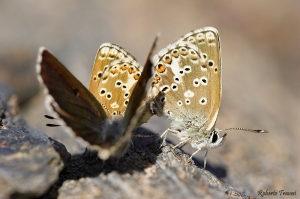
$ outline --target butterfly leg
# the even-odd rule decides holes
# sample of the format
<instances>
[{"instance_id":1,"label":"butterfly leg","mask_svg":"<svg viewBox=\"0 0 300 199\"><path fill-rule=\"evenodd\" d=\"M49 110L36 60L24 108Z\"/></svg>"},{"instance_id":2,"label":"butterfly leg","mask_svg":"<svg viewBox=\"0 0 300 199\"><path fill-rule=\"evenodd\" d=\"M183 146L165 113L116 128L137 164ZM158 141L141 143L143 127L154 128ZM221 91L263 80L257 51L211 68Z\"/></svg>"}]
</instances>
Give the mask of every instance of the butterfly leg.
<instances>
[{"instance_id":1,"label":"butterfly leg","mask_svg":"<svg viewBox=\"0 0 300 199\"><path fill-rule=\"evenodd\" d=\"M206 149L206 152L204 158L204 170L206 167L206 162L208 151L208 149Z\"/></svg>"},{"instance_id":2,"label":"butterfly leg","mask_svg":"<svg viewBox=\"0 0 300 199\"><path fill-rule=\"evenodd\" d=\"M175 132L173 133L178 133L178 131L168 128L168 129L164 131L164 132L160 137L160 139L163 139L162 143L160 147L162 147L163 143L165 143L168 131ZM182 143L186 143L185 140L184 142L180 142Z\"/></svg>"},{"instance_id":3,"label":"butterfly leg","mask_svg":"<svg viewBox=\"0 0 300 199\"><path fill-rule=\"evenodd\" d=\"M198 153L200 150L201 152L201 148L200 148L194 152L189 158L188 161L192 160L192 157ZM206 167L206 159L208 152L207 148L206 151L204 158L204 165L203 169L207 168Z\"/></svg>"},{"instance_id":4,"label":"butterfly leg","mask_svg":"<svg viewBox=\"0 0 300 199\"><path fill-rule=\"evenodd\" d=\"M169 130L170 129L165 130L164 132L160 137L162 140L163 138L163 144L165 142L167 135L167 134Z\"/></svg>"},{"instance_id":5,"label":"butterfly leg","mask_svg":"<svg viewBox=\"0 0 300 199\"><path fill-rule=\"evenodd\" d=\"M165 142L166 140L167 134L169 130L170 129L165 130L164 132L160 137L161 140L162 138L162 142L159 148L161 148Z\"/></svg>"},{"instance_id":6,"label":"butterfly leg","mask_svg":"<svg viewBox=\"0 0 300 199\"><path fill-rule=\"evenodd\" d=\"M178 146L186 144L190 139L190 138L187 139L180 142L176 145L172 147L173 149L178 147Z\"/></svg>"}]
</instances>

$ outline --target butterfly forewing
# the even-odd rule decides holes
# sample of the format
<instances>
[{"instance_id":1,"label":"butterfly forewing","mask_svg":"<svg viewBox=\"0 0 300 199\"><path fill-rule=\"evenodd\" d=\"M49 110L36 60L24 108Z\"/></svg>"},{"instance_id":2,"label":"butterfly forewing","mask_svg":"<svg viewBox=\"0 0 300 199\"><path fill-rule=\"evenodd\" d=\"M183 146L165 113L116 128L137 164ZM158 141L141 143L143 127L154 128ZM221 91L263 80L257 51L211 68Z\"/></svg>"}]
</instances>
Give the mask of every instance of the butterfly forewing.
<instances>
[{"instance_id":1,"label":"butterfly forewing","mask_svg":"<svg viewBox=\"0 0 300 199\"><path fill-rule=\"evenodd\" d=\"M45 85L46 95L46 105L51 111L55 111L64 122L80 137L92 144L99 144L102 139L101 128L102 124L107 118L105 112L96 99L62 64L50 53L45 48L41 47L39 53L37 67L38 78L41 83Z\"/></svg>"}]
</instances>

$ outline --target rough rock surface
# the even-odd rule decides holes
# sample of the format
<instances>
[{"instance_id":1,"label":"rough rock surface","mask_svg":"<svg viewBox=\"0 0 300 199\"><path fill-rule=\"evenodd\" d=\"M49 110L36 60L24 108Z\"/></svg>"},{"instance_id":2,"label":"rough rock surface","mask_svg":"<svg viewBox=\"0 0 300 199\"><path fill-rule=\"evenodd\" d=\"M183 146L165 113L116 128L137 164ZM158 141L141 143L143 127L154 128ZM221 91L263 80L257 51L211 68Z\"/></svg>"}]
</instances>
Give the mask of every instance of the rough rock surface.
<instances>
[{"instance_id":1,"label":"rough rock surface","mask_svg":"<svg viewBox=\"0 0 300 199\"><path fill-rule=\"evenodd\" d=\"M187 162L189 156L178 149L172 149L171 144L166 144L160 149L160 139L154 134L143 128L138 128L133 137L131 146L126 154L121 159L111 159L105 162L99 159L96 152L87 150L82 155L75 155L71 158L65 147L60 143L29 127L18 113L16 98L9 89L0 84L1 125L0 134L0 185L1 189L0 198L123 198L200 198L208 197L217 198L229 198L234 197L247 198L227 184L221 181L211 173L202 169L191 161Z\"/></svg>"},{"instance_id":2,"label":"rough rock surface","mask_svg":"<svg viewBox=\"0 0 300 199\"><path fill-rule=\"evenodd\" d=\"M25 122L18 113L17 102L15 95L12 94L11 90L0 84L0 167L0 185L1 189L0 194L0 198L30 198L39 196L46 192L49 188L58 178L60 172L63 168L63 162L56 150L62 152L62 157L67 160L68 154L66 151L65 147L56 141L27 126Z\"/></svg>"}]
</instances>

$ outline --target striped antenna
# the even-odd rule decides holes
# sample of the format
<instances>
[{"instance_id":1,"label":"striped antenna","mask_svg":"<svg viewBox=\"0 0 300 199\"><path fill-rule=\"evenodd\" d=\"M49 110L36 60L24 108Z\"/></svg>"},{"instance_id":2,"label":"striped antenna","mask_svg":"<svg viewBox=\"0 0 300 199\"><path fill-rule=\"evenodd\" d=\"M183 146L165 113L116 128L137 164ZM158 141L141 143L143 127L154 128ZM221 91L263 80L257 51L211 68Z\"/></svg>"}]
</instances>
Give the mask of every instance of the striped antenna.
<instances>
[{"instance_id":1,"label":"striped antenna","mask_svg":"<svg viewBox=\"0 0 300 199\"><path fill-rule=\"evenodd\" d=\"M223 129L220 131L231 130L238 130L251 132L256 133L268 133L268 131L266 130L257 130L244 128L236 127L232 128L229 128Z\"/></svg>"}]
</instances>

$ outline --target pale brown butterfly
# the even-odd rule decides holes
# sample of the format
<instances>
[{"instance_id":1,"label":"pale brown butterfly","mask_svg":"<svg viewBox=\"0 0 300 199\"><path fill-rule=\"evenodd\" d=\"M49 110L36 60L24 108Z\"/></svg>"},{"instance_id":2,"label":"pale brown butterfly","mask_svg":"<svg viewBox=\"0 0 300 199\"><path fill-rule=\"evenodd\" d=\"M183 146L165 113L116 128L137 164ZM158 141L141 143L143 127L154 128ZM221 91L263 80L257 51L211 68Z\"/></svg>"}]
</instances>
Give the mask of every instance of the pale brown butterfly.
<instances>
[{"instance_id":1,"label":"pale brown butterfly","mask_svg":"<svg viewBox=\"0 0 300 199\"><path fill-rule=\"evenodd\" d=\"M104 160L110 157L120 157L125 153L130 143L132 132L138 124L139 120L144 110L142 101L149 88L148 82L152 76L152 66L150 58L155 46L157 37L151 49L145 66L142 73L140 64L125 50L119 46L107 43L101 46L96 56L95 65L91 76L90 91L78 80L50 53L43 47L40 48L37 60L37 67L38 79L45 87L45 92L46 96L45 103L47 108L57 117L61 118L60 124L67 127L67 131L74 133L90 144L90 148L98 150L99 157ZM122 80L122 86L127 85L126 90L119 89L117 79ZM105 95L102 95L103 88L107 88Z\"/></svg>"},{"instance_id":2,"label":"pale brown butterfly","mask_svg":"<svg viewBox=\"0 0 300 199\"><path fill-rule=\"evenodd\" d=\"M168 130L179 137L181 142L174 147L189 143L193 146L192 147L198 149L191 155L190 159L201 150L206 150L204 161L204 167L205 169L208 149L214 148L222 145L227 134L223 130L240 130L249 131L257 133L265 133L268 131L262 130L256 130L241 128L234 128L219 130L215 129L215 125L220 105L222 89L221 80L221 70L220 41L218 31L214 28L210 27L206 27L188 33L164 49L162 49L154 59L154 69L155 71L151 89L153 99L151 103L151 110L159 116L164 116L171 122L170 127L162 134L163 142L166 138Z\"/></svg>"}]
</instances>

